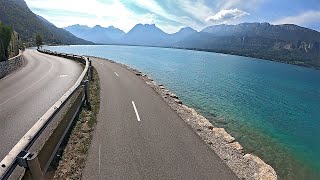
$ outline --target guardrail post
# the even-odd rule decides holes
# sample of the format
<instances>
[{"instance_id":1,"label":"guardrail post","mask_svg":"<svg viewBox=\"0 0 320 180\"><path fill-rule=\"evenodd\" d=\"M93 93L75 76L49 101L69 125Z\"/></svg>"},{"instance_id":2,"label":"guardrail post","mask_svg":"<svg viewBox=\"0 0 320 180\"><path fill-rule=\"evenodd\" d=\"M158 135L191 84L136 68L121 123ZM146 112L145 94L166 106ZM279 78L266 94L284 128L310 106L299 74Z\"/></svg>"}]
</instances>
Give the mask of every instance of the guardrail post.
<instances>
[{"instance_id":1,"label":"guardrail post","mask_svg":"<svg viewBox=\"0 0 320 180\"><path fill-rule=\"evenodd\" d=\"M44 179L44 175L41 168L37 155L33 154L30 153L26 151L21 151L17 157L18 164L22 167L26 168L27 169L25 173L24 177L29 177L32 179L36 180L40 180Z\"/></svg>"},{"instance_id":2,"label":"guardrail post","mask_svg":"<svg viewBox=\"0 0 320 180\"><path fill-rule=\"evenodd\" d=\"M89 66L90 80L93 81L94 80L93 77L93 69L92 62L89 58L88 56Z\"/></svg>"},{"instance_id":3,"label":"guardrail post","mask_svg":"<svg viewBox=\"0 0 320 180\"><path fill-rule=\"evenodd\" d=\"M88 83L89 81L88 80L84 80L83 82L82 80L82 85L84 88L85 94L85 98L84 107L89 110L91 110L91 105L89 101L88 88Z\"/></svg>"}]
</instances>

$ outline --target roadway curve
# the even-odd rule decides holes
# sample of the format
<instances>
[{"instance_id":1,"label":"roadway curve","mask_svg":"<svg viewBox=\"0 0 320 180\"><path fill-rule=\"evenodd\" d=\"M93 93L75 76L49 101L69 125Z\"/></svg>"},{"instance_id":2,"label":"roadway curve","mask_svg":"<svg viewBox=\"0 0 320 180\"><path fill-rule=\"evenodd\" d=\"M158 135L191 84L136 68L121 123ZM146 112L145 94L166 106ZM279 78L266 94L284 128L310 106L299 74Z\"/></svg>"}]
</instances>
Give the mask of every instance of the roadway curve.
<instances>
[{"instance_id":1,"label":"roadway curve","mask_svg":"<svg viewBox=\"0 0 320 180\"><path fill-rule=\"evenodd\" d=\"M35 50L30 49L23 52L23 55L27 62L25 66L19 70L0 80L0 130L1 134L0 139L0 162L10 150L47 110L73 85L79 77L83 69L79 64L73 61L58 57L48 55L40 53Z\"/></svg>"},{"instance_id":2,"label":"roadway curve","mask_svg":"<svg viewBox=\"0 0 320 180\"><path fill-rule=\"evenodd\" d=\"M100 110L96 127L82 179L182 179L222 179L229 180L238 179L236 176L227 166L181 118L165 103L163 99L142 80L126 69L116 64L105 61L100 59L92 58L94 67L96 68L100 77L101 91L101 99Z\"/></svg>"}]
</instances>

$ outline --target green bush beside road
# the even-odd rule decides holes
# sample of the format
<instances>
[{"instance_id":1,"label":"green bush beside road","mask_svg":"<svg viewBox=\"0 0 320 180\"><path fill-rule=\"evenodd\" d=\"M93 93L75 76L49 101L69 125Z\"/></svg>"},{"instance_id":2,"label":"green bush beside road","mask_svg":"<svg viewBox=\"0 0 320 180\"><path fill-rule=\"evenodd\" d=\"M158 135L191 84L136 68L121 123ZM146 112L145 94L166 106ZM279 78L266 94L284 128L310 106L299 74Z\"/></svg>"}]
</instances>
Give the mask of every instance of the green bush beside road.
<instances>
[{"instance_id":1,"label":"green bush beside road","mask_svg":"<svg viewBox=\"0 0 320 180\"><path fill-rule=\"evenodd\" d=\"M8 49L11 39L13 31L12 28L7 26L0 22L0 61L4 61L4 60L8 59L9 55Z\"/></svg>"}]
</instances>

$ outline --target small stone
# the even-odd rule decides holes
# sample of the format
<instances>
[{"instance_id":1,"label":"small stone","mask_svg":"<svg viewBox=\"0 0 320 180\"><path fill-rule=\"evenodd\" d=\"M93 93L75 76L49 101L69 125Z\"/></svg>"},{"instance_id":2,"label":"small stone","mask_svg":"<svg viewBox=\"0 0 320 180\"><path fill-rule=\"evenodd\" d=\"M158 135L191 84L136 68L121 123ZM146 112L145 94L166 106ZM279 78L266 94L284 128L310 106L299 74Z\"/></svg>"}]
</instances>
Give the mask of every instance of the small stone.
<instances>
[{"instance_id":1,"label":"small stone","mask_svg":"<svg viewBox=\"0 0 320 180\"><path fill-rule=\"evenodd\" d=\"M168 94L170 97L178 99L178 96L175 94L171 92L168 93Z\"/></svg>"},{"instance_id":2,"label":"small stone","mask_svg":"<svg viewBox=\"0 0 320 180\"><path fill-rule=\"evenodd\" d=\"M212 130L214 128L211 124L210 126L209 124L208 129Z\"/></svg>"},{"instance_id":3,"label":"small stone","mask_svg":"<svg viewBox=\"0 0 320 180\"><path fill-rule=\"evenodd\" d=\"M213 128L212 130L214 133L215 134L218 136L222 137L227 143L231 143L235 141L235 138L231 136L231 135L226 132L224 128Z\"/></svg>"},{"instance_id":4,"label":"small stone","mask_svg":"<svg viewBox=\"0 0 320 180\"><path fill-rule=\"evenodd\" d=\"M235 149L239 151L243 151L243 147L237 142L233 142L228 145Z\"/></svg>"},{"instance_id":5,"label":"small stone","mask_svg":"<svg viewBox=\"0 0 320 180\"><path fill-rule=\"evenodd\" d=\"M174 99L174 101L178 104L182 104L182 101L178 99Z\"/></svg>"}]
</instances>

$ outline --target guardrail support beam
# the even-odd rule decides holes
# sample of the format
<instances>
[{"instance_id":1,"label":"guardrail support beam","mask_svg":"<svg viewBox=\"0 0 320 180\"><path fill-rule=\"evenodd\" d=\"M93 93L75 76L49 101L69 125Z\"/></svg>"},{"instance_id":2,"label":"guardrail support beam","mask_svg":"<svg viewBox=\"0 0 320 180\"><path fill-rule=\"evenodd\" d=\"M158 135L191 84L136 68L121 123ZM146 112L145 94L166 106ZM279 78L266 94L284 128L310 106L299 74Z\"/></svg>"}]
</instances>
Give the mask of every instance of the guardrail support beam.
<instances>
[{"instance_id":1,"label":"guardrail support beam","mask_svg":"<svg viewBox=\"0 0 320 180\"><path fill-rule=\"evenodd\" d=\"M27 179L40 180L44 179L44 176L38 159L37 155L29 153L28 151L23 151L18 154L17 159L19 166L26 168L26 171L24 176L26 180Z\"/></svg>"}]
</instances>

